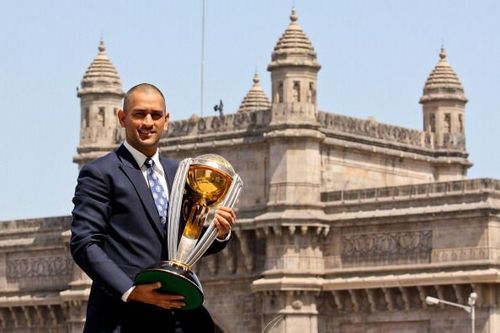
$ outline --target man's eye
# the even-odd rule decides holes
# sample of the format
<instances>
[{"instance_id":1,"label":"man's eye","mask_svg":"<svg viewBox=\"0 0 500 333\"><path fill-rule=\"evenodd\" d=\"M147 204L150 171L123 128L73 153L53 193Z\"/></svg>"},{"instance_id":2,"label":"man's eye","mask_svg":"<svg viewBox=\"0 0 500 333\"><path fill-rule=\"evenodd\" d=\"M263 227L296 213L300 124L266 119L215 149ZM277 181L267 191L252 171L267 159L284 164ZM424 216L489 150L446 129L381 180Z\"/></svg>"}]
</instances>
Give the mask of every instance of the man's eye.
<instances>
[{"instance_id":1,"label":"man's eye","mask_svg":"<svg viewBox=\"0 0 500 333\"><path fill-rule=\"evenodd\" d=\"M163 116L163 114L158 113L154 113L153 115L152 113L152 117L154 120L158 120L162 118Z\"/></svg>"},{"instance_id":2,"label":"man's eye","mask_svg":"<svg viewBox=\"0 0 500 333\"><path fill-rule=\"evenodd\" d=\"M145 114L142 112L136 112L132 115L136 118L144 118Z\"/></svg>"}]
</instances>

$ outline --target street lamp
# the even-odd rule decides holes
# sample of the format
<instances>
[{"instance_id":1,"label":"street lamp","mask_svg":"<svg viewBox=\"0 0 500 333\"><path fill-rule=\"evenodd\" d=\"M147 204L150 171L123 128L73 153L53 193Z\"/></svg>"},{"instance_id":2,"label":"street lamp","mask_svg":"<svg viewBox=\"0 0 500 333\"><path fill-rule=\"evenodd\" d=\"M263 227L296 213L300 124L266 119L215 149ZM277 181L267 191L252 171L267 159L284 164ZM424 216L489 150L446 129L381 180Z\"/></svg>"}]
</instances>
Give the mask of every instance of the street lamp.
<instances>
[{"instance_id":1,"label":"street lamp","mask_svg":"<svg viewBox=\"0 0 500 333\"><path fill-rule=\"evenodd\" d=\"M456 307L461 308L467 312L470 313L471 319L471 325L472 333L475 333L475 305L477 298L477 293L473 292L469 295L468 302L468 306L447 301L436 298L435 297L427 296L425 300L428 305L437 305L441 303L444 304Z\"/></svg>"}]
</instances>

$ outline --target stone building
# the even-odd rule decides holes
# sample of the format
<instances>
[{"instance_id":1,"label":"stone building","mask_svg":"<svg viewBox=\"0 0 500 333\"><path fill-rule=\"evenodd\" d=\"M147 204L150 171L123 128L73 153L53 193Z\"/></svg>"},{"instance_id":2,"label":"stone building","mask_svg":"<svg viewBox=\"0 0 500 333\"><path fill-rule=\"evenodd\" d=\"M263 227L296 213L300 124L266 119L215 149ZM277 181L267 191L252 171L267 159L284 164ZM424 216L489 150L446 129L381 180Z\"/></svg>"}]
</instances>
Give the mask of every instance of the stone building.
<instances>
[{"instance_id":1,"label":"stone building","mask_svg":"<svg viewBox=\"0 0 500 333\"><path fill-rule=\"evenodd\" d=\"M268 69L272 82L271 101L265 94L256 75L237 112L221 117L192 118L173 122L161 142L161 154L177 159L211 152L224 155L247 183L240 204L234 241L221 254L204 258L195 268L205 288L207 308L211 311L220 332L261 332L267 323L274 322L273 332L302 333L371 333L470 332L470 315L461 309L439 305L430 307L424 300L430 296L465 305L471 292L477 292L475 329L482 333L500 332L500 296L498 264L500 260L500 181L492 179L466 179L467 169L471 167L465 144L465 106L467 102L462 85L441 49L438 62L425 83L422 98L423 130L409 129L319 110L316 101L318 63L315 50L298 23L296 13L292 11L289 24L275 46ZM83 323L90 281L73 263L68 254L70 216L0 222L0 328L2 332L80 332ZM123 134L117 126L115 114L120 105L123 91L118 73L110 61L101 42L98 54L83 77L78 95L81 101L81 122L80 141L74 161L80 166L116 147L123 139Z\"/></svg>"}]
</instances>

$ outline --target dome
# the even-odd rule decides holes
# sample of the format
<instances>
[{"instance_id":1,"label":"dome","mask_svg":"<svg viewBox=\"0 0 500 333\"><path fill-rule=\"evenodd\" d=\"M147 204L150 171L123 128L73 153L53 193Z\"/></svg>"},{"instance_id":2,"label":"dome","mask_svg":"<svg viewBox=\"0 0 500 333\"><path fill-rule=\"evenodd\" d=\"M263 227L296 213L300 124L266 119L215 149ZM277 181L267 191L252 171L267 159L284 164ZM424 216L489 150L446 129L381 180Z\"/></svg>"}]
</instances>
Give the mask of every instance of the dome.
<instances>
[{"instance_id":1,"label":"dome","mask_svg":"<svg viewBox=\"0 0 500 333\"><path fill-rule=\"evenodd\" d=\"M253 84L241 103L238 112L247 112L261 110L265 110L270 109L271 105L269 100L262 88L260 84L260 79L258 74L256 73L253 79Z\"/></svg>"},{"instance_id":2,"label":"dome","mask_svg":"<svg viewBox=\"0 0 500 333\"><path fill-rule=\"evenodd\" d=\"M290 23L276 44L272 53L272 61L267 70L271 70L282 65L309 66L319 69L321 67L316 60L316 53L310 41L303 31L301 27L297 22L298 18L294 9L293 8L290 17Z\"/></svg>"},{"instance_id":3,"label":"dome","mask_svg":"<svg viewBox=\"0 0 500 333\"><path fill-rule=\"evenodd\" d=\"M447 55L443 47L439 53L440 60L428 77L423 90L423 95L420 100L421 103L438 100L457 100L466 103L467 99L464 94L464 89L457 75L453 69L449 64L447 60Z\"/></svg>"},{"instance_id":4,"label":"dome","mask_svg":"<svg viewBox=\"0 0 500 333\"><path fill-rule=\"evenodd\" d=\"M89 66L82 79L81 84L81 88L78 92L78 96L91 93L114 93L122 95L124 94L122 90L122 84L118 73L115 67L111 62L105 51L106 49L103 41L101 39L98 49L98 54Z\"/></svg>"}]
</instances>

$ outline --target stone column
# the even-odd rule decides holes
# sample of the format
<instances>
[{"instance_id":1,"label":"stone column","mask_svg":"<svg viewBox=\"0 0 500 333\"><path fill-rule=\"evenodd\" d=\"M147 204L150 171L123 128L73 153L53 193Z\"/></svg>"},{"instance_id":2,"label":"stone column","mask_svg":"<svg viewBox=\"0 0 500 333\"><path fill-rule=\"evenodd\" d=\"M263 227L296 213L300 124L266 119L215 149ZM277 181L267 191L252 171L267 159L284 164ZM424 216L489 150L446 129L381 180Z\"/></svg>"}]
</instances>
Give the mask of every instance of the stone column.
<instances>
[{"instance_id":1,"label":"stone column","mask_svg":"<svg viewBox=\"0 0 500 333\"><path fill-rule=\"evenodd\" d=\"M83 331L86 315L86 311L89 293L92 282L88 276L74 263L73 266L73 276L72 280L69 284L69 288L59 293L60 299L67 325L68 333L79 333ZM70 230L63 232L62 236L69 253Z\"/></svg>"}]
</instances>

